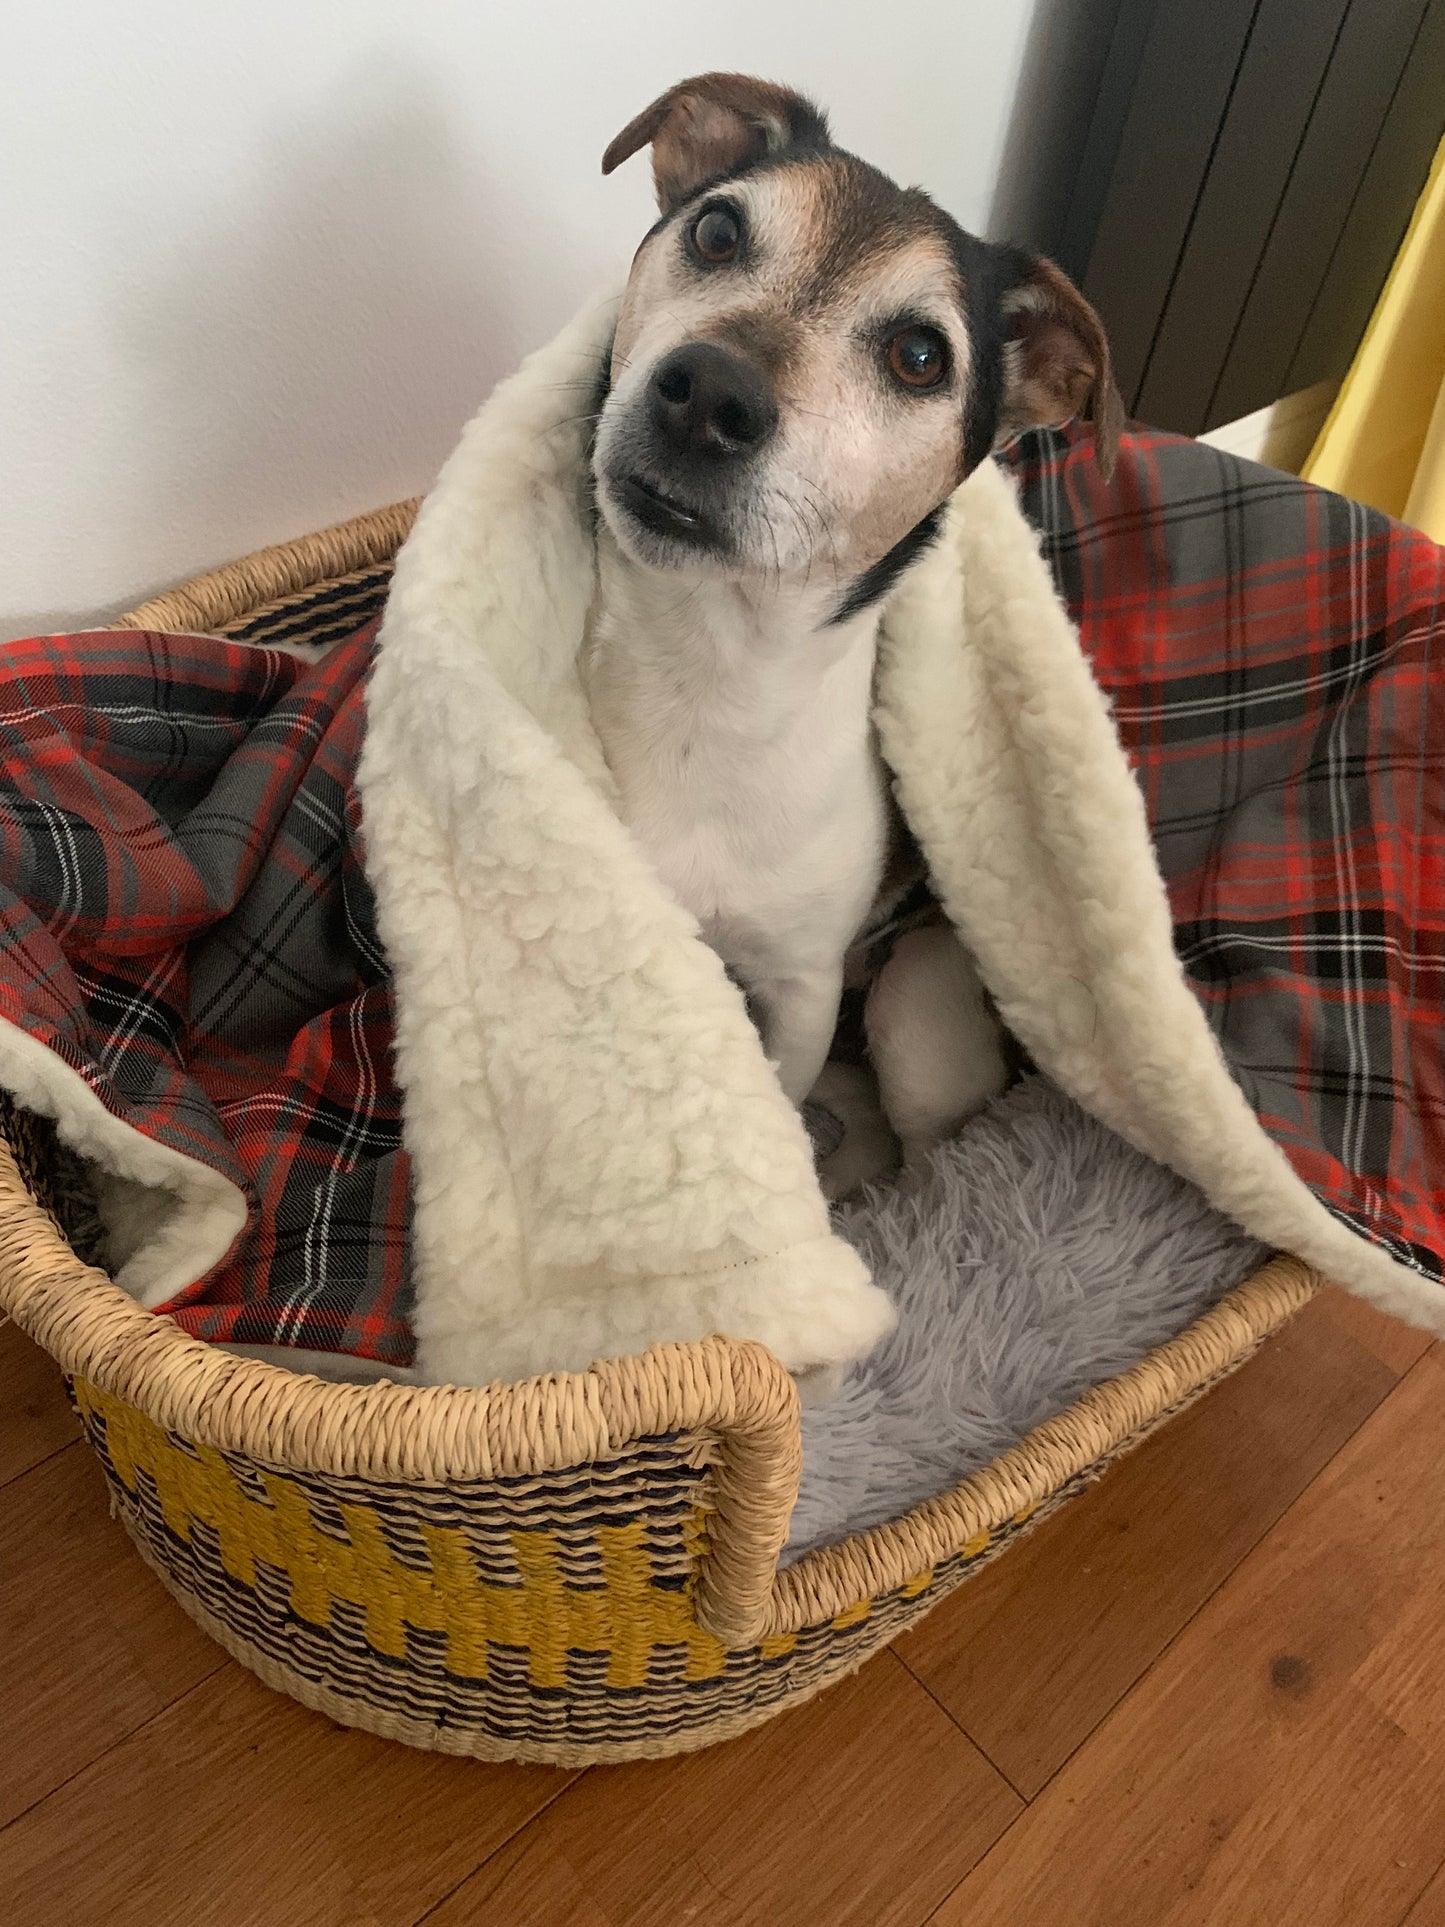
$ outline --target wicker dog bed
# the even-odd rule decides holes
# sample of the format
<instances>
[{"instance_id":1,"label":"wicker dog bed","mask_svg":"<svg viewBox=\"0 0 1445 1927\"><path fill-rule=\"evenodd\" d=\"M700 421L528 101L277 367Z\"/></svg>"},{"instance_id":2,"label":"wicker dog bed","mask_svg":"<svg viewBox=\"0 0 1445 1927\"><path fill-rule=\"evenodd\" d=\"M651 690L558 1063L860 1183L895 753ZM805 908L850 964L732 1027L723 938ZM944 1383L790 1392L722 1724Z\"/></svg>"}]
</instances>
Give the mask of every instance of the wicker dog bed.
<instances>
[{"instance_id":1,"label":"wicker dog bed","mask_svg":"<svg viewBox=\"0 0 1445 1927\"><path fill-rule=\"evenodd\" d=\"M1299 1261L1278 1257L1174 1340L1048 1422L987 1468L901 1518L777 1570L802 1459L793 1380L763 1347L717 1338L602 1364L585 1373L480 1389L332 1385L217 1351L143 1310L68 1245L52 1212L47 1134L18 1118L0 1140L0 1306L59 1361L124 1523L147 1561L198 1624L270 1684L342 1722L448 1753L571 1764L680 1753L737 1734L847 1673L1253 1351L1305 1302L1320 1281ZM118 627L222 633L262 643L317 642L349 634L378 609L414 504L402 504L239 561L131 612Z\"/></svg>"}]
</instances>

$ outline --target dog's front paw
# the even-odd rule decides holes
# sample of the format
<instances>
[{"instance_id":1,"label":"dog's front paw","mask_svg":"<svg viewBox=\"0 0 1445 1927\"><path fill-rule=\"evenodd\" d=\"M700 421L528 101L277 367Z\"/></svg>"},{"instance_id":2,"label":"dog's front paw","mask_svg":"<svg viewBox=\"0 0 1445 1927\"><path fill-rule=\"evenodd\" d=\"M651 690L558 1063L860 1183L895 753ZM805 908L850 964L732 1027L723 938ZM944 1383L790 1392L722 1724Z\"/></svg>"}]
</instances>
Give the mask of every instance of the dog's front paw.
<instances>
[{"instance_id":1,"label":"dog's front paw","mask_svg":"<svg viewBox=\"0 0 1445 1927\"><path fill-rule=\"evenodd\" d=\"M900 1146L883 1112L875 1079L862 1067L830 1061L824 1068L804 1107L804 1117L814 1144L820 1186L828 1202L837 1203L898 1168Z\"/></svg>"}]
</instances>

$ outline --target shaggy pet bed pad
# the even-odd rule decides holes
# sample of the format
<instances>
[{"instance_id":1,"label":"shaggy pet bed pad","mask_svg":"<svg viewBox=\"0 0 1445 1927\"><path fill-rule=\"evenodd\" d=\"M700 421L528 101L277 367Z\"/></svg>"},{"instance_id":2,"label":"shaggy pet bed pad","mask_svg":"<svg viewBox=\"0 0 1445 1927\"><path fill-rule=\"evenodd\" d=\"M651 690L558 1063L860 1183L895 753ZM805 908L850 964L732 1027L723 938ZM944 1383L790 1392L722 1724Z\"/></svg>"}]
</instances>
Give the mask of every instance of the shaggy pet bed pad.
<instances>
[{"instance_id":1,"label":"shaggy pet bed pad","mask_svg":"<svg viewBox=\"0 0 1445 1927\"><path fill-rule=\"evenodd\" d=\"M836 1210L833 1221L898 1309L898 1326L847 1378L837 1398L803 1412L804 1470L789 1540L789 1558L906 1512L994 1459L1038 1424L1181 1330L1261 1264L1266 1250L1210 1207L1196 1188L1137 1152L1044 1079L1031 1075L932 1153L916 1185L881 1185Z\"/></svg>"}]
</instances>

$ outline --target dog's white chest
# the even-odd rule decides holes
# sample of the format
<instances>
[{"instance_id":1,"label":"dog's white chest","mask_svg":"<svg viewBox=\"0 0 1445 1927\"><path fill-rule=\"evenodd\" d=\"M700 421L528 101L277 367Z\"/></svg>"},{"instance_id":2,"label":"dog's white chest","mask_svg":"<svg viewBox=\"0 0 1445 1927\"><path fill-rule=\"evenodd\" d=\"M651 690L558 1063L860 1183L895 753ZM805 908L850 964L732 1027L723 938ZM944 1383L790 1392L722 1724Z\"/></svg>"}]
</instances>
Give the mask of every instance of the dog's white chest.
<instances>
[{"instance_id":1,"label":"dog's white chest","mask_svg":"<svg viewBox=\"0 0 1445 1927\"><path fill-rule=\"evenodd\" d=\"M637 592L609 595L606 569L589 639L588 680L594 718L619 792L622 815L672 894L697 917L705 937L746 984L840 955L868 912L881 874L887 833L886 790L870 724L874 623L850 624L850 632L819 630L790 610L786 628L770 629L731 599L669 583L657 595L659 607L637 607Z\"/></svg>"},{"instance_id":2,"label":"dog's white chest","mask_svg":"<svg viewBox=\"0 0 1445 1927\"><path fill-rule=\"evenodd\" d=\"M755 970L770 969L784 947L809 957L815 943L828 953L847 942L871 903L882 853L885 818L877 765L862 742L851 759L816 754L803 732L759 753L695 730L673 740L611 744L625 818L670 891L697 917L707 940L747 979Z\"/></svg>"}]
</instances>

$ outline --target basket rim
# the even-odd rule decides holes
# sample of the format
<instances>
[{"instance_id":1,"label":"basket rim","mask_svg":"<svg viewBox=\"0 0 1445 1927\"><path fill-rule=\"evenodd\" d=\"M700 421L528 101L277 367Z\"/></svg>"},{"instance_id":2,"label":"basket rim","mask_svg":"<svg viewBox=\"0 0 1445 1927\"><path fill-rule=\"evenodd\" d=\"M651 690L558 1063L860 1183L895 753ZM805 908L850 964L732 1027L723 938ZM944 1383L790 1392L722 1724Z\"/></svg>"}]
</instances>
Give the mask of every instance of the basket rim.
<instances>
[{"instance_id":1,"label":"basket rim","mask_svg":"<svg viewBox=\"0 0 1445 1927\"><path fill-rule=\"evenodd\" d=\"M664 1432L708 1435L715 1443L714 1510L695 1592L699 1621L734 1648L824 1622L918 1579L1120 1451L1238 1363L1292 1316L1325 1281L1297 1258L1277 1255L1184 1331L1042 1424L990 1464L904 1514L778 1568L802 1463L797 1389L778 1359L760 1344L721 1337L655 1347L642 1355L597 1363L589 1371L479 1387L338 1384L222 1351L141 1307L102 1271L81 1261L28 1188L0 1131L0 1305L71 1374L85 1379L192 1441L296 1471L416 1483L456 1483L559 1472ZM389 562L414 521L418 501L409 499L245 556L140 605L112 627L211 633L342 578Z\"/></svg>"},{"instance_id":2,"label":"basket rim","mask_svg":"<svg viewBox=\"0 0 1445 1927\"><path fill-rule=\"evenodd\" d=\"M28 1190L9 1145L0 1133L0 1306L62 1366L193 1443L258 1459L286 1471L434 1485L543 1475L611 1455L636 1440L675 1433L712 1435L718 1447L714 1512L697 1580L698 1618L726 1644L741 1646L818 1624L914 1581L1120 1451L1242 1360L1306 1303L1324 1281L1298 1258L1277 1255L1190 1326L1041 1425L994 1461L900 1516L778 1567L802 1467L797 1388L776 1357L759 1343L715 1337L597 1363L589 1371L479 1387L338 1384L221 1350L140 1306L102 1271L82 1261Z\"/></svg>"},{"instance_id":3,"label":"basket rim","mask_svg":"<svg viewBox=\"0 0 1445 1927\"><path fill-rule=\"evenodd\" d=\"M389 563L410 530L422 498L404 499L293 539L259 549L199 575L115 618L109 627L170 633L213 633L265 613L313 589Z\"/></svg>"},{"instance_id":4,"label":"basket rim","mask_svg":"<svg viewBox=\"0 0 1445 1927\"><path fill-rule=\"evenodd\" d=\"M1245 1360L1328 1283L1301 1259L1279 1252L1180 1332L1038 1425L989 1464L900 1516L813 1551L778 1572L763 1636L789 1631L832 1617L850 1601L872 1598L916 1582L972 1543L981 1546L1000 1526L1024 1519L1061 1487L1120 1456Z\"/></svg>"}]
</instances>

